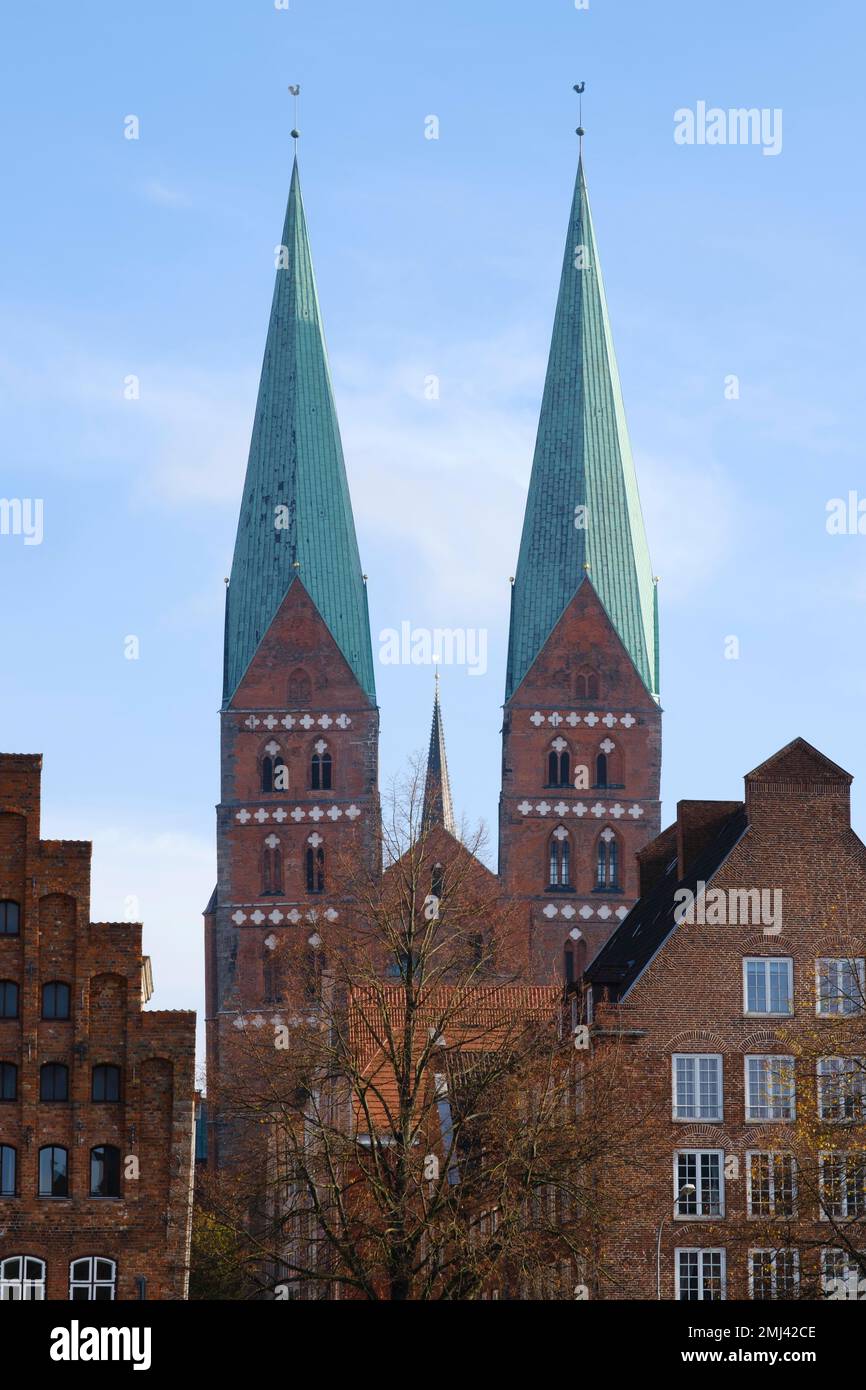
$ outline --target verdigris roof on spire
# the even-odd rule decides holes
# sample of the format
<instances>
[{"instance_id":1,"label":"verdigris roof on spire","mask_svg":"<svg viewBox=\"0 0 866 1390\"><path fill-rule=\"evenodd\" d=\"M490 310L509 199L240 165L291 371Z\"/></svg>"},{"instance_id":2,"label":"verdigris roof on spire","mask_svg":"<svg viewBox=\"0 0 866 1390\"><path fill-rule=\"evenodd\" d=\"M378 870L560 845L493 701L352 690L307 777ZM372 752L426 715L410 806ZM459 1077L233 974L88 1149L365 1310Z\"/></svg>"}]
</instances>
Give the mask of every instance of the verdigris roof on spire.
<instances>
[{"instance_id":1,"label":"verdigris roof on spire","mask_svg":"<svg viewBox=\"0 0 866 1390\"><path fill-rule=\"evenodd\" d=\"M589 577L648 690L657 695L654 587L614 350L581 157L577 173L512 601L506 699L517 689L585 575Z\"/></svg>"},{"instance_id":2,"label":"verdigris roof on spire","mask_svg":"<svg viewBox=\"0 0 866 1390\"><path fill-rule=\"evenodd\" d=\"M437 674L435 685L434 703L425 783L422 828L426 829L432 825L439 825L455 836L456 832L446 754L444 732L439 695L439 682Z\"/></svg>"},{"instance_id":3,"label":"verdigris roof on spire","mask_svg":"<svg viewBox=\"0 0 866 1390\"><path fill-rule=\"evenodd\" d=\"M367 604L308 238L297 165L295 159L282 238L227 600L224 699L230 700L294 578L299 577L366 694L375 702L375 686Z\"/></svg>"}]
</instances>

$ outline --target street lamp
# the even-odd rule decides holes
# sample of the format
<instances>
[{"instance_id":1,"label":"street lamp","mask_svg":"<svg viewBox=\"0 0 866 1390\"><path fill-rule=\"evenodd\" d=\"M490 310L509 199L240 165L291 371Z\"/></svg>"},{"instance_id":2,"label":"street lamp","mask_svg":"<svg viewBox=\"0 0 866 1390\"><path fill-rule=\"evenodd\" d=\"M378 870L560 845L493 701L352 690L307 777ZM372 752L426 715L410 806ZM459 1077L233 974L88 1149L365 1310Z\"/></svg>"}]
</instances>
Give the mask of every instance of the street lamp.
<instances>
[{"instance_id":1,"label":"street lamp","mask_svg":"<svg viewBox=\"0 0 866 1390\"><path fill-rule=\"evenodd\" d=\"M662 1234L665 1223L667 1217L662 1217L658 1227L657 1240L657 1299L661 1301L661 1248ZM685 1183L678 1189L675 1199L675 1206L679 1205L680 1200L685 1196L695 1195L697 1190L693 1183Z\"/></svg>"}]
</instances>

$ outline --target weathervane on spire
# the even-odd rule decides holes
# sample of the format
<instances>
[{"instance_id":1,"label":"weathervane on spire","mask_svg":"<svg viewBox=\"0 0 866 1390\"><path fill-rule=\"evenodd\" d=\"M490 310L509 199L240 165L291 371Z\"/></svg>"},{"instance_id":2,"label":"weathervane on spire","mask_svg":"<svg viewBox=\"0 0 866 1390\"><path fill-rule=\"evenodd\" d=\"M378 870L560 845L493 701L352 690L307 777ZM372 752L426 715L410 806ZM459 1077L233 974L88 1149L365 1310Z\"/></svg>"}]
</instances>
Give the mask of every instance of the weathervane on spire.
<instances>
[{"instance_id":1,"label":"weathervane on spire","mask_svg":"<svg viewBox=\"0 0 866 1390\"><path fill-rule=\"evenodd\" d=\"M585 133L582 123L582 95L585 89L585 82L574 84L574 92L578 95L579 107L579 124L576 130L580 140L580 150L582 154L582 140Z\"/></svg>"},{"instance_id":2,"label":"weathervane on spire","mask_svg":"<svg viewBox=\"0 0 866 1390\"><path fill-rule=\"evenodd\" d=\"M298 127L300 85L294 85L290 84L288 88L289 93L293 96L294 116L294 124L291 133L292 140L297 140L300 133Z\"/></svg>"}]
</instances>

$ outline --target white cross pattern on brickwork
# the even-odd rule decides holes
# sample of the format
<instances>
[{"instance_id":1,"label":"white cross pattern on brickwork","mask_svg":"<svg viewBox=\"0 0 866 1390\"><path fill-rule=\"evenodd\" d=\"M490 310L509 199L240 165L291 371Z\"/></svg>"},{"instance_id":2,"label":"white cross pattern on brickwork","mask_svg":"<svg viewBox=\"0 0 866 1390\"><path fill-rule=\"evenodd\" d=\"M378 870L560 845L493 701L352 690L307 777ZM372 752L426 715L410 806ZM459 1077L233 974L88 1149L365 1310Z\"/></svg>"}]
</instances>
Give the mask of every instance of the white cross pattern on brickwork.
<instances>
[{"instance_id":1,"label":"white cross pattern on brickwork","mask_svg":"<svg viewBox=\"0 0 866 1390\"><path fill-rule=\"evenodd\" d=\"M346 714L340 714L335 722L340 728L344 729L351 725L351 720Z\"/></svg>"},{"instance_id":2,"label":"white cross pattern on brickwork","mask_svg":"<svg viewBox=\"0 0 866 1390\"><path fill-rule=\"evenodd\" d=\"M578 927L573 927L569 933L569 937L573 940L578 941L582 939L582 933Z\"/></svg>"},{"instance_id":3,"label":"white cross pattern on brickwork","mask_svg":"<svg viewBox=\"0 0 866 1390\"><path fill-rule=\"evenodd\" d=\"M536 808L539 814L546 817L550 810L550 805L545 801L540 802Z\"/></svg>"},{"instance_id":4,"label":"white cross pattern on brickwork","mask_svg":"<svg viewBox=\"0 0 866 1390\"><path fill-rule=\"evenodd\" d=\"M255 715L250 715L244 722L249 729L254 730L259 724L259 720Z\"/></svg>"},{"instance_id":5,"label":"white cross pattern on brickwork","mask_svg":"<svg viewBox=\"0 0 866 1390\"><path fill-rule=\"evenodd\" d=\"M283 920L283 914L276 907L269 915L269 920L275 925L279 925ZM266 939L265 945L274 938L270 937Z\"/></svg>"},{"instance_id":6,"label":"white cross pattern on brickwork","mask_svg":"<svg viewBox=\"0 0 866 1390\"><path fill-rule=\"evenodd\" d=\"M325 814L317 804L309 811L310 818L317 823Z\"/></svg>"},{"instance_id":7,"label":"white cross pattern on brickwork","mask_svg":"<svg viewBox=\"0 0 866 1390\"><path fill-rule=\"evenodd\" d=\"M327 714L323 714L319 719L318 722L321 728L325 730L330 727L333 721Z\"/></svg>"},{"instance_id":8,"label":"white cross pattern on brickwork","mask_svg":"<svg viewBox=\"0 0 866 1390\"><path fill-rule=\"evenodd\" d=\"M568 832L566 828L562 826L558 826L553 833L554 837L559 840L568 839Z\"/></svg>"},{"instance_id":9,"label":"white cross pattern on brickwork","mask_svg":"<svg viewBox=\"0 0 866 1390\"><path fill-rule=\"evenodd\" d=\"M260 925L265 919L264 914L257 908L251 915L251 921L257 925Z\"/></svg>"},{"instance_id":10,"label":"white cross pattern on brickwork","mask_svg":"<svg viewBox=\"0 0 866 1390\"><path fill-rule=\"evenodd\" d=\"M280 843L279 838L272 832L267 838L266 836L265 845L272 849L277 847Z\"/></svg>"},{"instance_id":11,"label":"white cross pattern on brickwork","mask_svg":"<svg viewBox=\"0 0 866 1390\"><path fill-rule=\"evenodd\" d=\"M321 755L327 750L328 745L323 739L319 739L314 746L316 752Z\"/></svg>"},{"instance_id":12,"label":"white cross pattern on brickwork","mask_svg":"<svg viewBox=\"0 0 866 1390\"><path fill-rule=\"evenodd\" d=\"M585 716L585 723L592 728L599 722L599 717L593 712L591 712Z\"/></svg>"},{"instance_id":13,"label":"white cross pattern on brickwork","mask_svg":"<svg viewBox=\"0 0 866 1390\"><path fill-rule=\"evenodd\" d=\"M278 808L272 811L272 817L279 825L287 818L287 812L282 808Z\"/></svg>"},{"instance_id":14,"label":"white cross pattern on brickwork","mask_svg":"<svg viewBox=\"0 0 866 1390\"><path fill-rule=\"evenodd\" d=\"M606 842L609 842L615 838L614 832L608 827L601 834L600 838Z\"/></svg>"},{"instance_id":15,"label":"white cross pattern on brickwork","mask_svg":"<svg viewBox=\"0 0 866 1390\"><path fill-rule=\"evenodd\" d=\"M346 816L352 820L358 817L361 813L359 809L356 805L352 804L346 811Z\"/></svg>"},{"instance_id":16,"label":"white cross pattern on brickwork","mask_svg":"<svg viewBox=\"0 0 866 1390\"><path fill-rule=\"evenodd\" d=\"M605 738L600 745L601 750L607 754L614 750L615 745L610 738Z\"/></svg>"},{"instance_id":17,"label":"white cross pattern on brickwork","mask_svg":"<svg viewBox=\"0 0 866 1390\"><path fill-rule=\"evenodd\" d=\"M244 824L251 819L250 813L245 809L241 809L236 815L236 819L242 824Z\"/></svg>"},{"instance_id":18,"label":"white cross pattern on brickwork","mask_svg":"<svg viewBox=\"0 0 866 1390\"><path fill-rule=\"evenodd\" d=\"M584 920L588 920L593 914L592 910L587 904L580 908L579 914Z\"/></svg>"},{"instance_id":19,"label":"white cross pattern on brickwork","mask_svg":"<svg viewBox=\"0 0 866 1390\"><path fill-rule=\"evenodd\" d=\"M308 729L314 725L315 721L308 713L301 718L300 723L303 728Z\"/></svg>"},{"instance_id":20,"label":"white cross pattern on brickwork","mask_svg":"<svg viewBox=\"0 0 866 1390\"><path fill-rule=\"evenodd\" d=\"M616 911L615 915L622 921L628 914L628 910L625 906L620 906Z\"/></svg>"},{"instance_id":21,"label":"white cross pattern on brickwork","mask_svg":"<svg viewBox=\"0 0 866 1390\"><path fill-rule=\"evenodd\" d=\"M232 919L238 926L242 924L246 921L246 914L239 909L232 915Z\"/></svg>"},{"instance_id":22,"label":"white cross pattern on brickwork","mask_svg":"<svg viewBox=\"0 0 866 1390\"><path fill-rule=\"evenodd\" d=\"M608 712L604 717L602 721L608 728L612 728L617 723L617 719L612 713Z\"/></svg>"},{"instance_id":23,"label":"white cross pattern on brickwork","mask_svg":"<svg viewBox=\"0 0 866 1390\"><path fill-rule=\"evenodd\" d=\"M336 806L332 806L327 813L328 817L334 822L342 816L342 809Z\"/></svg>"},{"instance_id":24,"label":"white cross pattern on brickwork","mask_svg":"<svg viewBox=\"0 0 866 1390\"><path fill-rule=\"evenodd\" d=\"M531 804L525 800L516 807L524 816L530 813L532 809Z\"/></svg>"},{"instance_id":25,"label":"white cross pattern on brickwork","mask_svg":"<svg viewBox=\"0 0 866 1390\"><path fill-rule=\"evenodd\" d=\"M281 721L282 725L288 730L290 730L294 727L295 721L294 717L288 713Z\"/></svg>"},{"instance_id":26,"label":"white cross pattern on brickwork","mask_svg":"<svg viewBox=\"0 0 866 1390\"><path fill-rule=\"evenodd\" d=\"M277 937L272 934L264 939L264 945L270 950L274 950L277 944Z\"/></svg>"},{"instance_id":27,"label":"white cross pattern on brickwork","mask_svg":"<svg viewBox=\"0 0 866 1390\"><path fill-rule=\"evenodd\" d=\"M304 817L304 813L303 809L299 807L295 807L291 814L291 817L296 823L300 823Z\"/></svg>"},{"instance_id":28,"label":"white cross pattern on brickwork","mask_svg":"<svg viewBox=\"0 0 866 1390\"><path fill-rule=\"evenodd\" d=\"M635 804L629 808L628 814L632 816L635 819L639 818L643 813L643 809L639 805Z\"/></svg>"},{"instance_id":29,"label":"white cross pattern on brickwork","mask_svg":"<svg viewBox=\"0 0 866 1390\"><path fill-rule=\"evenodd\" d=\"M579 817L581 817L587 813L587 807L582 801L575 804L574 809L574 813Z\"/></svg>"},{"instance_id":30,"label":"white cross pattern on brickwork","mask_svg":"<svg viewBox=\"0 0 866 1390\"><path fill-rule=\"evenodd\" d=\"M559 801L554 807L554 810L557 815L562 816L567 815L568 807L563 801Z\"/></svg>"},{"instance_id":31,"label":"white cross pattern on brickwork","mask_svg":"<svg viewBox=\"0 0 866 1390\"><path fill-rule=\"evenodd\" d=\"M571 727L574 727L581 722L581 716L575 712L571 712L567 717L567 721Z\"/></svg>"},{"instance_id":32,"label":"white cross pattern on brickwork","mask_svg":"<svg viewBox=\"0 0 866 1390\"><path fill-rule=\"evenodd\" d=\"M612 914L610 907L606 905L602 905L598 910L598 916L603 920L607 920Z\"/></svg>"},{"instance_id":33,"label":"white cross pattern on brickwork","mask_svg":"<svg viewBox=\"0 0 866 1390\"><path fill-rule=\"evenodd\" d=\"M262 825L269 817L269 812L263 808L259 808L253 817Z\"/></svg>"},{"instance_id":34,"label":"white cross pattern on brickwork","mask_svg":"<svg viewBox=\"0 0 866 1390\"><path fill-rule=\"evenodd\" d=\"M547 904L543 910L544 915L549 918L554 918L557 914L557 907L553 904Z\"/></svg>"},{"instance_id":35,"label":"white cross pattern on brickwork","mask_svg":"<svg viewBox=\"0 0 866 1390\"><path fill-rule=\"evenodd\" d=\"M308 943L314 950L318 949L321 944L321 938L315 931L308 939Z\"/></svg>"},{"instance_id":36,"label":"white cross pattern on brickwork","mask_svg":"<svg viewBox=\"0 0 866 1390\"><path fill-rule=\"evenodd\" d=\"M621 817L625 813L623 807L619 803L615 803L611 808L611 814L617 819Z\"/></svg>"},{"instance_id":37,"label":"white cross pattern on brickwork","mask_svg":"<svg viewBox=\"0 0 866 1390\"><path fill-rule=\"evenodd\" d=\"M596 802L594 806L591 809L592 814L598 818L603 815L605 809L602 803Z\"/></svg>"},{"instance_id":38,"label":"white cross pattern on brickwork","mask_svg":"<svg viewBox=\"0 0 866 1390\"><path fill-rule=\"evenodd\" d=\"M562 717L557 711L548 715L548 722L555 727L559 725L562 721Z\"/></svg>"},{"instance_id":39,"label":"white cross pattern on brickwork","mask_svg":"<svg viewBox=\"0 0 866 1390\"><path fill-rule=\"evenodd\" d=\"M312 845L315 848L323 843L323 839L316 831L308 837L308 844Z\"/></svg>"},{"instance_id":40,"label":"white cross pattern on brickwork","mask_svg":"<svg viewBox=\"0 0 866 1390\"><path fill-rule=\"evenodd\" d=\"M534 724L537 727L544 723L544 715L539 711L535 711L530 718L530 722Z\"/></svg>"},{"instance_id":41,"label":"white cross pattern on brickwork","mask_svg":"<svg viewBox=\"0 0 866 1390\"><path fill-rule=\"evenodd\" d=\"M274 740L270 740L268 744L265 747L265 752L272 756L276 754L280 751L280 747Z\"/></svg>"},{"instance_id":42,"label":"white cross pattern on brickwork","mask_svg":"<svg viewBox=\"0 0 866 1390\"><path fill-rule=\"evenodd\" d=\"M325 918L330 922L337 921L339 914L334 908L327 908L324 914Z\"/></svg>"},{"instance_id":43,"label":"white cross pattern on brickwork","mask_svg":"<svg viewBox=\"0 0 866 1390\"><path fill-rule=\"evenodd\" d=\"M287 913L287 918L292 924L296 925L300 919L300 912L294 908Z\"/></svg>"},{"instance_id":44,"label":"white cross pattern on brickwork","mask_svg":"<svg viewBox=\"0 0 866 1390\"><path fill-rule=\"evenodd\" d=\"M575 915L575 909L571 904L567 904L561 908L562 916L569 920Z\"/></svg>"},{"instance_id":45,"label":"white cross pattern on brickwork","mask_svg":"<svg viewBox=\"0 0 866 1390\"><path fill-rule=\"evenodd\" d=\"M568 746L567 742L559 735L552 743L551 746L555 751L560 752L564 751Z\"/></svg>"},{"instance_id":46,"label":"white cross pattern on brickwork","mask_svg":"<svg viewBox=\"0 0 866 1390\"><path fill-rule=\"evenodd\" d=\"M279 722L276 717L272 715L268 715L266 719L263 721L265 726L269 730L273 730Z\"/></svg>"},{"instance_id":47,"label":"white cross pattern on brickwork","mask_svg":"<svg viewBox=\"0 0 866 1390\"><path fill-rule=\"evenodd\" d=\"M620 722L624 727L629 728L636 723L635 719L629 712L626 715L621 717Z\"/></svg>"}]
</instances>

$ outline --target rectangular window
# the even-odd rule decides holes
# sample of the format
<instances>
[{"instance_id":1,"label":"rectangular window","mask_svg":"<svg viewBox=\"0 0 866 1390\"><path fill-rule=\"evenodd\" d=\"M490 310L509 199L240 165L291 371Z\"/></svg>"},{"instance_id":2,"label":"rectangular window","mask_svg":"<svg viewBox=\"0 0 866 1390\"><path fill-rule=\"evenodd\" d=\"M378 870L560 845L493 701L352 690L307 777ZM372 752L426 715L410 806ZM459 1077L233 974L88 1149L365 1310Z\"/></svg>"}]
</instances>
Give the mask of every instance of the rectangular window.
<instances>
[{"instance_id":1,"label":"rectangular window","mask_svg":"<svg viewBox=\"0 0 866 1390\"><path fill-rule=\"evenodd\" d=\"M789 1016L793 1011L793 961L788 958L753 958L744 958L743 967L744 1001L744 1014Z\"/></svg>"},{"instance_id":2,"label":"rectangular window","mask_svg":"<svg viewBox=\"0 0 866 1390\"><path fill-rule=\"evenodd\" d=\"M795 1215L795 1164L793 1155L784 1152L766 1151L747 1151L746 1158L748 1215L754 1217L786 1218Z\"/></svg>"},{"instance_id":3,"label":"rectangular window","mask_svg":"<svg viewBox=\"0 0 866 1390\"><path fill-rule=\"evenodd\" d=\"M823 958L816 961L816 1010L819 1015L848 1015L862 1012L864 1005L864 958L851 959Z\"/></svg>"},{"instance_id":4,"label":"rectangular window","mask_svg":"<svg viewBox=\"0 0 866 1390\"><path fill-rule=\"evenodd\" d=\"M679 1218L714 1217L724 1216L724 1150L680 1150L674 1154L674 1215Z\"/></svg>"},{"instance_id":5,"label":"rectangular window","mask_svg":"<svg viewBox=\"0 0 866 1390\"><path fill-rule=\"evenodd\" d=\"M675 1054L672 1059L673 1105L673 1118L677 1119L721 1121L722 1117L722 1055L700 1054Z\"/></svg>"},{"instance_id":6,"label":"rectangular window","mask_svg":"<svg viewBox=\"0 0 866 1390\"><path fill-rule=\"evenodd\" d=\"M798 1296L799 1280L799 1266L798 1251L789 1249L773 1250L768 1248L749 1251L749 1283L750 1295L754 1300L794 1299Z\"/></svg>"},{"instance_id":7,"label":"rectangular window","mask_svg":"<svg viewBox=\"0 0 866 1390\"><path fill-rule=\"evenodd\" d=\"M820 1118L824 1120L843 1122L862 1122L866 1117L866 1060L862 1057L827 1057L818 1060L818 1103Z\"/></svg>"},{"instance_id":8,"label":"rectangular window","mask_svg":"<svg viewBox=\"0 0 866 1390\"><path fill-rule=\"evenodd\" d=\"M676 1287L675 1296L678 1301L722 1301L725 1297L725 1251L721 1249L684 1249L675 1250L675 1277Z\"/></svg>"},{"instance_id":9,"label":"rectangular window","mask_svg":"<svg viewBox=\"0 0 866 1390\"><path fill-rule=\"evenodd\" d=\"M795 1116L795 1078L793 1057L774 1056L749 1056L745 1058L746 1121L769 1120L792 1120Z\"/></svg>"},{"instance_id":10,"label":"rectangular window","mask_svg":"<svg viewBox=\"0 0 866 1390\"><path fill-rule=\"evenodd\" d=\"M819 1158L821 1218L826 1219L834 1218L859 1219L866 1215L866 1153L824 1152Z\"/></svg>"}]
</instances>

